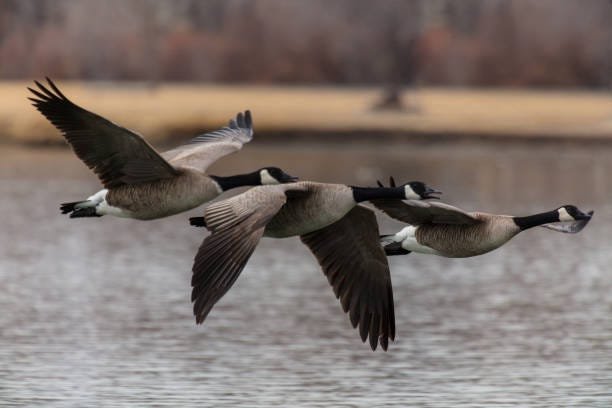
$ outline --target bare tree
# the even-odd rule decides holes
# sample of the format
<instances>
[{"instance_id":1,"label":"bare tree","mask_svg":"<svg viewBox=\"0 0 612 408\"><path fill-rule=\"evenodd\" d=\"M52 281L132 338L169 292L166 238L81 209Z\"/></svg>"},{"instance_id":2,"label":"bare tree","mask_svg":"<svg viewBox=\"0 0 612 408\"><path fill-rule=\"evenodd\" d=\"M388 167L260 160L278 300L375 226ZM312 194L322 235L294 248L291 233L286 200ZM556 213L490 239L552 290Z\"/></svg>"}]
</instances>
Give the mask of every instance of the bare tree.
<instances>
[{"instance_id":1,"label":"bare tree","mask_svg":"<svg viewBox=\"0 0 612 408\"><path fill-rule=\"evenodd\" d=\"M401 106L401 89L420 83L478 85L603 86L610 83L612 31L609 0L590 0L586 2L571 0L389 0L374 3L369 0L205 0L134 0L127 2L123 0L1 0L0 5L0 78L13 78L49 75L62 77L163 80L243 81L299 83L382 84L387 90L384 106Z\"/></svg>"}]
</instances>

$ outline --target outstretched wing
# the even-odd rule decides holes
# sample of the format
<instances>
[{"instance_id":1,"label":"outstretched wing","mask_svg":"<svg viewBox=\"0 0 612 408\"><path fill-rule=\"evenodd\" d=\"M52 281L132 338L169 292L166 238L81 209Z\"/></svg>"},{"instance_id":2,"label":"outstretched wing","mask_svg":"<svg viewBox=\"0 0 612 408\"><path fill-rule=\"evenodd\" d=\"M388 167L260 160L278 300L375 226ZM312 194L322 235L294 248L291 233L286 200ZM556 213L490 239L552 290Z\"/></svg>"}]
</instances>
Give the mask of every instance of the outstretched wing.
<instances>
[{"instance_id":1,"label":"outstretched wing","mask_svg":"<svg viewBox=\"0 0 612 408\"><path fill-rule=\"evenodd\" d=\"M379 199L370 201L375 207L391 217L400 221L413 225L420 225L429 223L440 224L476 224L482 222L472 215L456 207L440 202L430 202L414 200L408 200L404 201L398 200Z\"/></svg>"},{"instance_id":2,"label":"outstretched wing","mask_svg":"<svg viewBox=\"0 0 612 408\"><path fill-rule=\"evenodd\" d=\"M253 136L253 127L251 114L248 110L243 113L238 113L235 119L231 119L227 126L212 132L203 134L194 138L184 145L178 147L163 153L163 157L169 161L174 165L192 167L204 171L214 162L222 157L237 151L241 149L244 144L250 142Z\"/></svg>"},{"instance_id":3,"label":"outstretched wing","mask_svg":"<svg viewBox=\"0 0 612 408\"><path fill-rule=\"evenodd\" d=\"M390 272L385 254L379 243L379 231L374 212L362 206L356 206L344 217L335 223L314 232L301 236L301 240L314 254L333 289L336 297L340 299L343 310L348 313L353 327L358 327L363 342L369 337L370 347L375 350L379 340L382 348L387 351L389 337L392 341L395 336L395 325L393 296Z\"/></svg>"},{"instance_id":4,"label":"outstretched wing","mask_svg":"<svg viewBox=\"0 0 612 408\"><path fill-rule=\"evenodd\" d=\"M195 317L198 324L203 322L212 308L231 287L245 266L263 234L266 225L270 220L276 214L286 201L283 186L260 186L247 191L241 194L213 204L207 207L204 215L206 226L213 233L205 238L196 255L193 266L192 285L192 299Z\"/></svg>"},{"instance_id":5,"label":"outstretched wing","mask_svg":"<svg viewBox=\"0 0 612 408\"><path fill-rule=\"evenodd\" d=\"M38 89L28 88L35 96L29 98L38 111L42 113L63 135L80 159L91 169L95 172L105 187L110 188L126 184L135 184L173 177L179 173L152 148L141 136L102 117L86 110L78 106L65 97L52 81L47 78L49 88L36 81Z\"/></svg>"}]
</instances>

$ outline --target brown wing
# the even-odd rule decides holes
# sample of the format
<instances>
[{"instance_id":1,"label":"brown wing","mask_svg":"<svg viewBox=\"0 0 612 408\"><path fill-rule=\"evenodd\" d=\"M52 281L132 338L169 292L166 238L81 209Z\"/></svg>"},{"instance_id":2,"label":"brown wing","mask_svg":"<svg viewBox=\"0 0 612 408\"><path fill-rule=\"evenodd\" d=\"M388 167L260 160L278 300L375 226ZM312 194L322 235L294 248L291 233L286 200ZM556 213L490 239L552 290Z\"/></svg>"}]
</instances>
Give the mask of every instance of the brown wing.
<instances>
[{"instance_id":1,"label":"brown wing","mask_svg":"<svg viewBox=\"0 0 612 408\"><path fill-rule=\"evenodd\" d=\"M404 201L398 200L379 199L370 201L375 207L391 217L400 221L413 225L420 225L429 223L440 224L466 224L468 225L482 222L470 214L456 207L444 203L436 202L429 202L414 200L408 200Z\"/></svg>"},{"instance_id":2,"label":"brown wing","mask_svg":"<svg viewBox=\"0 0 612 408\"><path fill-rule=\"evenodd\" d=\"M91 169L95 172L105 187L110 188L126 184L134 184L168 178L175 176L179 173L167 162L139 135L125 128L119 126L102 117L77 106L64 96L51 80L47 78L50 89L35 80L38 90L28 88L36 97L29 97L33 104L63 135L80 159Z\"/></svg>"},{"instance_id":3,"label":"brown wing","mask_svg":"<svg viewBox=\"0 0 612 408\"><path fill-rule=\"evenodd\" d=\"M282 188L274 188L282 186L263 186L249 190L244 193L211 205L205 209L205 221L212 234L205 238L196 255L193 266L192 285L193 289L191 298L194 303L193 309L198 325L203 322L212 308L232 286L245 266L263 234L266 225L282 206L286 199Z\"/></svg>"},{"instance_id":4,"label":"brown wing","mask_svg":"<svg viewBox=\"0 0 612 408\"><path fill-rule=\"evenodd\" d=\"M375 350L379 340L382 348L387 351L389 337L392 341L395 336L395 325L393 295L389 268L385 254L379 243L379 231L374 212L362 206L356 206L344 217L335 223L317 231L301 236L301 240L314 254L333 288L336 297L340 299L344 312L348 312L353 328L359 326L360 336L364 342L369 335L370 347Z\"/></svg>"},{"instance_id":5,"label":"brown wing","mask_svg":"<svg viewBox=\"0 0 612 408\"><path fill-rule=\"evenodd\" d=\"M231 119L228 125L215 131L197 136L184 145L163 153L162 156L174 165L192 167L204 171L215 161L224 156L237 151L241 149L244 144L250 142L253 136L252 118L249 110L242 113L238 113L235 119Z\"/></svg>"}]
</instances>

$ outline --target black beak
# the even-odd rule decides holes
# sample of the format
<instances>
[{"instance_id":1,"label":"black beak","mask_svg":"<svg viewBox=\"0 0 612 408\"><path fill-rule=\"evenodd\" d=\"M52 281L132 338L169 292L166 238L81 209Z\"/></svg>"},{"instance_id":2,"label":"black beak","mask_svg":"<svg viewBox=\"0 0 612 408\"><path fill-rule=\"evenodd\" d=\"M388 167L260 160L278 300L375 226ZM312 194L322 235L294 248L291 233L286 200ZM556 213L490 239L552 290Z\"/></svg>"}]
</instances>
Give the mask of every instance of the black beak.
<instances>
[{"instance_id":1,"label":"black beak","mask_svg":"<svg viewBox=\"0 0 612 408\"><path fill-rule=\"evenodd\" d=\"M586 214L580 211L579 212L574 218L577 220L589 220L591 219L593 214L595 213L592 210L587 213Z\"/></svg>"},{"instance_id":2,"label":"black beak","mask_svg":"<svg viewBox=\"0 0 612 408\"><path fill-rule=\"evenodd\" d=\"M281 180L280 178L281 183L288 183L295 182L299 180L299 177L291 176L285 173L285 174L282 175Z\"/></svg>"},{"instance_id":3,"label":"black beak","mask_svg":"<svg viewBox=\"0 0 612 408\"><path fill-rule=\"evenodd\" d=\"M424 194L422 195L423 199L437 199L441 198L435 195L440 195L443 193L440 191L436 190L429 187L426 187Z\"/></svg>"}]
</instances>

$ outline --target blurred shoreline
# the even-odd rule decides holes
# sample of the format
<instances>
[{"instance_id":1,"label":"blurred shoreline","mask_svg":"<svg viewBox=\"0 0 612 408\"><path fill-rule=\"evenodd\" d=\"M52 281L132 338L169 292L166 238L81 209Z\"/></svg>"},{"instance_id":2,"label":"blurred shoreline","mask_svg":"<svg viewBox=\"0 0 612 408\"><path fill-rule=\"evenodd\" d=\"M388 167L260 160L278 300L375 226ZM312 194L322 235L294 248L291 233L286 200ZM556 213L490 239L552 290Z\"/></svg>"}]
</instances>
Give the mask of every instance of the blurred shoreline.
<instances>
[{"instance_id":1,"label":"blurred shoreline","mask_svg":"<svg viewBox=\"0 0 612 408\"><path fill-rule=\"evenodd\" d=\"M61 91L75 103L143 135L147 140L157 144L173 144L187 139L196 134L222 126L239 111L249 109L253 112L257 142L343 142L349 135L352 142L375 143L380 140L403 142L507 141L552 142L612 142L612 94L599 91L542 91L505 89L407 88L401 94L404 110L374 109L384 93L381 87L210 85L195 83L98 82L56 81ZM0 143L43 146L64 145L61 135L29 104L27 87L34 83L26 81L0 81L0 91L3 96L0 106Z\"/></svg>"}]
</instances>

